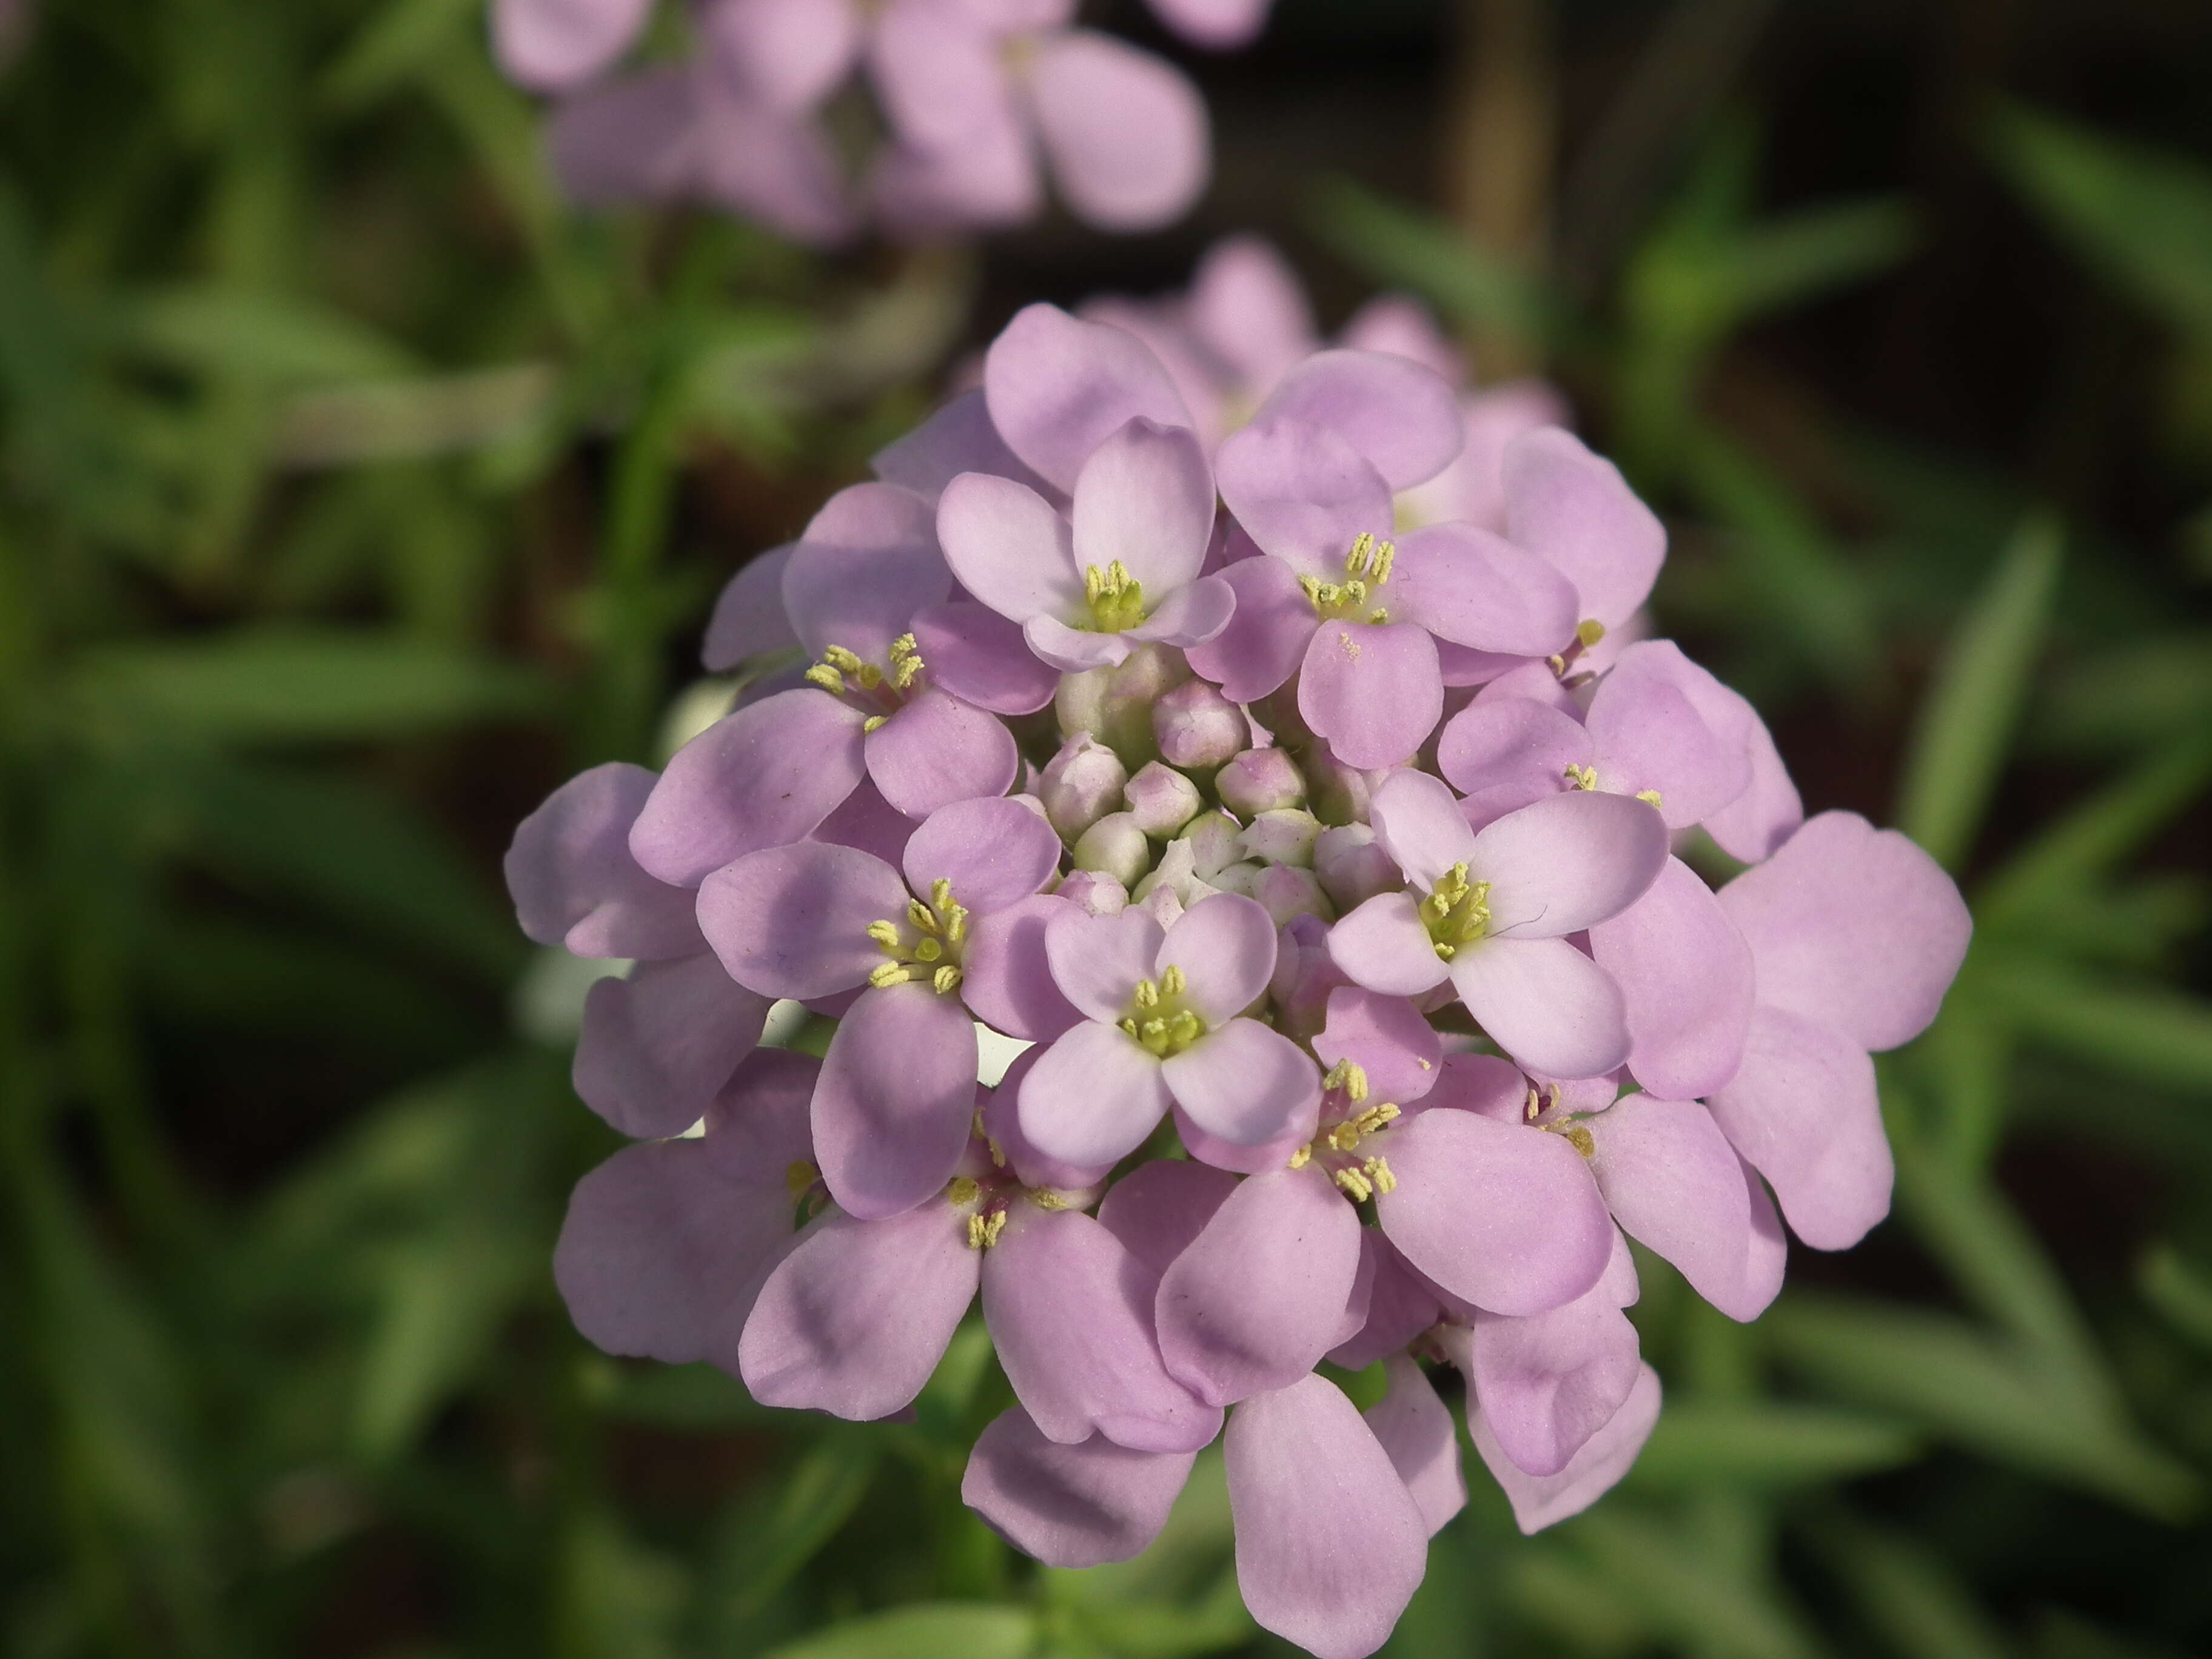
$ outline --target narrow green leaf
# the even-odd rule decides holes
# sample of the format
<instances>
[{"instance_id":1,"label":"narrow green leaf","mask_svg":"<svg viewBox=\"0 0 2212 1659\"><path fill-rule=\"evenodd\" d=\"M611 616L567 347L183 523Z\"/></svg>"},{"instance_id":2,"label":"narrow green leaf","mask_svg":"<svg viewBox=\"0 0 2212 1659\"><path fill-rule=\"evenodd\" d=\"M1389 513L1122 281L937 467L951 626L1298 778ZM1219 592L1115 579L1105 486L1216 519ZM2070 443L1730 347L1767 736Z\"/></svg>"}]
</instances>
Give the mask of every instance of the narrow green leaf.
<instances>
[{"instance_id":1,"label":"narrow green leaf","mask_svg":"<svg viewBox=\"0 0 2212 1659\"><path fill-rule=\"evenodd\" d=\"M1443 220L1402 207L1340 177L1318 187L1308 220L1312 230L1344 258L1384 283L1410 288L1436 304L1458 324L1498 330L1537 344L1560 330L1553 303L1537 285Z\"/></svg>"},{"instance_id":2,"label":"narrow green leaf","mask_svg":"<svg viewBox=\"0 0 2212 1659\"><path fill-rule=\"evenodd\" d=\"M2057 523L2039 514L2023 524L1971 614L1951 641L1918 721L1905 769L1899 812L1899 824L1939 861L1955 870L1972 849L2026 697L2031 672L2043 645L2059 568L2062 539Z\"/></svg>"},{"instance_id":3,"label":"narrow green leaf","mask_svg":"<svg viewBox=\"0 0 2212 1659\"><path fill-rule=\"evenodd\" d=\"M1899 1421L1818 1407L1747 1401L1715 1401L1693 1397L1671 1401L1625 1482L1630 1489L1655 1492L1692 1492L1718 1488L1772 1489L1840 1480L1913 1462L1923 1453L1922 1436Z\"/></svg>"},{"instance_id":4,"label":"narrow green leaf","mask_svg":"<svg viewBox=\"0 0 2212 1659\"><path fill-rule=\"evenodd\" d=\"M1837 1514L1825 1516L1811 1530L1817 1547L1853 1595L1863 1620L1904 1659L2007 1659L2011 1647L1966 1588L1932 1550Z\"/></svg>"},{"instance_id":5,"label":"narrow green leaf","mask_svg":"<svg viewBox=\"0 0 2212 1659\"><path fill-rule=\"evenodd\" d=\"M125 307L115 325L119 345L175 368L283 383L394 378L410 374L419 367L413 354L370 325L322 304L295 295L209 284L172 287L146 295Z\"/></svg>"},{"instance_id":6,"label":"narrow green leaf","mask_svg":"<svg viewBox=\"0 0 2212 1659\"><path fill-rule=\"evenodd\" d=\"M157 723L220 741L244 743L310 743L386 738L482 719L514 717L541 711L548 701L548 687L536 673L394 634L353 630L259 628L208 638L107 647L84 653L71 687L88 713L131 732Z\"/></svg>"},{"instance_id":7,"label":"narrow green leaf","mask_svg":"<svg viewBox=\"0 0 2212 1659\"><path fill-rule=\"evenodd\" d=\"M2208 1352L2212 1353L2212 1273L2191 1264L2171 1244L2160 1244L2147 1254L2137 1269L2136 1285L2142 1296L2164 1316L2170 1325Z\"/></svg>"},{"instance_id":8,"label":"narrow green leaf","mask_svg":"<svg viewBox=\"0 0 2212 1659\"><path fill-rule=\"evenodd\" d=\"M1643 1610L1656 1629L1714 1659L1812 1659L1820 1650L1808 1632L1766 1586L1746 1582L1680 1528L1619 1504L1589 1510L1574 1522L1577 1543L1593 1551L1613 1587Z\"/></svg>"},{"instance_id":9,"label":"narrow green leaf","mask_svg":"<svg viewBox=\"0 0 2212 1659\"><path fill-rule=\"evenodd\" d=\"M735 1641L790 1579L815 1558L859 1508L873 1479L880 1458L880 1443L866 1435L837 1435L811 1449L781 1481L739 1499L720 1526L704 1586L710 1623Z\"/></svg>"},{"instance_id":10,"label":"narrow green leaf","mask_svg":"<svg viewBox=\"0 0 2212 1659\"><path fill-rule=\"evenodd\" d=\"M1023 1659L1035 1646L1038 1636L1035 1615L1024 1608L982 1603L922 1604L834 1626L821 1634L775 1650L769 1659Z\"/></svg>"},{"instance_id":11,"label":"narrow green leaf","mask_svg":"<svg viewBox=\"0 0 2212 1659\"><path fill-rule=\"evenodd\" d=\"M2089 975L2027 949L2014 949L1978 969L1977 992L2016 1023L2026 1039L2039 1047L2063 1052L2124 1078L2181 1090L2197 1097L2212 1094L2212 1003L2152 983L2123 983Z\"/></svg>"},{"instance_id":12,"label":"narrow green leaf","mask_svg":"<svg viewBox=\"0 0 2212 1659\"><path fill-rule=\"evenodd\" d=\"M1725 327L1883 270L1909 252L1914 236L1909 204L1899 199L1883 198L1823 206L1753 225L1723 241L1715 253L1711 275L1720 293L1715 302L1728 308Z\"/></svg>"},{"instance_id":13,"label":"narrow green leaf","mask_svg":"<svg viewBox=\"0 0 2212 1659\"><path fill-rule=\"evenodd\" d=\"M2124 648L2087 659L2058 675L2047 696L2048 717L2037 736L2055 746L2100 755L2114 744L2158 750L2212 727L2212 634L2189 629L2155 637L2131 640Z\"/></svg>"}]
</instances>

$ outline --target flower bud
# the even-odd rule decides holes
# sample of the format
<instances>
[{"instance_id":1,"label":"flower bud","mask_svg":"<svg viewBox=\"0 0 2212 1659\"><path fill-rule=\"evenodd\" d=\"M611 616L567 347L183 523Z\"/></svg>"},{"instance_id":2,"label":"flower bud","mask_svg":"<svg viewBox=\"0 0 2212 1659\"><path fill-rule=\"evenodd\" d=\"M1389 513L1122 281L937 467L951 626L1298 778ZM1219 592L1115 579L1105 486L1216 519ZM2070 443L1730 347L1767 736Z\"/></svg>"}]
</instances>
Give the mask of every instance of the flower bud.
<instances>
[{"instance_id":1,"label":"flower bud","mask_svg":"<svg viewBox=\"0 0 2212 1659\"><path fill-rule=\"evenodd\" d=\"M1064 737L1086 732L1116 751L1129 766L1139 765L1157 752L1151 720L1153 705L1172 688L1192 678L1182 653L1170 647L1149 644L1137 647L1121 665L1063 676L1055 699L1055 713Z\"/></svg>"},{"instance_id":2,"label":"flower bud","mask_svg":"<svg viewBox=\"0 0 2212 1659\"><path fill-rule=\"evenodd\" d=\"M1143 899L1132 902L1135 907L1146 910L1164 928L1170 926L1182 915L1186 908L1172 885L1164 884L1154 887Z\"/></svg>"},{"instance_id":3,"label":"flower bud","mask_svg":"<svg viewBox=\"0 0 2212 1659\"><path fill-rule=\"evenodd\" d=\"M1085 830L1074 846L1072 857L1077 869L1108 873L1127 888L1137 883L1151 867L1152 857L1151 842L1132 813L1119 811L1102 817Z\"/></svg>"},{"instance_id":4,"label":"flower bud","mask_svg":"<svg viewBox=\"0 0 2212 1659\"><path fill-rule=\"evenodd\" d=\"M1228 865L1207 878L1210 884L1222 891L1251 897L1254 887L1265 867L1255 862L1245 861Z\"/></svg>"},{"instance_id":5,"label":"flower bud","mask_svg":"<svg viewBox=\"0 0 2212 1659\"><path fill-rule=\"evenodd\" d=\"M1312 814L1296 809L1279 809L1260 813L1243 832L1239 842L1247 857L1265 863L1310 867L1321 825Z\"/></svg>"},{"instance_id":6,"label":"flower bud","mask_svg":"<svg viewBox=\"0 0 2212 1659\"><path fill-rule=\"evenodd\" d=\"M1264 907L1279 927L1287 924L1295 915L1311 915L1325 922L1333 921L1335 914L1315 875L1310 870L1280 865L1264 867L1250 884L1249 895Z\"/></svg>"},{"instance_id":7,"label":"flower bud","mask_svg":"<svg viewBox=\"0 0 2212 1659\"><path fill-rule=\"evenodd\" d=\"M1211 880L1216 872L1244 856L1240 844L1241 827L1225 813L1218 811L1207 812L1186 825L1177 841L1188 843L1194 872L1201 879Z\"/></svg>"},{"instance_id":8,"label":"flower bud","mask_svg":"<svg viewBox=\"0 0 2212 1659\"><path fill-rule=\"evenodd\" d=\"M1248 817L1273 810L1298 806L1304 803L1306 792L1305 779L1288 750L1277 747L1247 750L1231 758L1215 776L1214 787L1226 806Z\"/></svg>"},{"instance_id":9,"label":"flower bud","mask_svg":"<svg viewBox=\"0 0 2212 1659\"><path fill-rule=\"evenodd\" d=\"M1314 848L1313 866L1325 892L1340 911L1350 911L1366 899L1399 885L1399 872L1377 842L1373 830L1367 824L1355 823L1328 828L1319 835Z\"/></svg>"},{"instance_id":10,"label":"flower bud","mask_svg":"<svg viewBox=\"0 0 2212 1659\"><path fill-rule=\"evenodd\" d=\"M1175 766L1194 768L1217 766L1231 758L1249 741L1249 729L1243 712L1214 686L1202 680L1191 679L1158 699L1152 710L1152 730L1161 754Z\"/></svg>"},{"instance_id":11,"label":"flower bud","mask_svg":"<svg viewBox=\"0 0 2212 1659\"><path fill-rule=\"evenodd\" d=\"M1368 822L1370 793L1370 774L1343 765L1321 748L1308 755L1305 769L1312 794L1311 808L1323 823L1334 825Z\"/></svg>"},{"instance_id":12,"label":"flower bud","mask_svg":"<svg viewBox=\"0 0 2212 1659\"><path fill-rule=\"evenodd\" d=\"M1038 789L1049 822L1064 840L1073 841L1115 807L1129 776L1115 750L1095 740L1085 732L1070 738L1045 767Z\"/></svg>"},{"instance_id":13,"label":"flower bud","mask_svg":"<svg viewBox=\"0 0 2212 1659\"><path fill-rule=\"evenodd\" d=\"M1114 915L1126 907L1130 900L1127 890L1116 878L1102 871L1078 870L1063 878L1056 890L1057 896L1069 900L1093 916Z\"/></svg>"},{"instance_id":14,"label":"flower bud","mask_svg":"<svg viewBox=\"0 0 2212 1659\"><path fill-rule=\"evenodd\" d=\"M1122 795L1127 808L1149 836L1164 840L1173 836L1198 813L1204 803L1197 786L1186 775L1157 762L1149 762L1126 785Z\"/></svg>"}]
</instances>

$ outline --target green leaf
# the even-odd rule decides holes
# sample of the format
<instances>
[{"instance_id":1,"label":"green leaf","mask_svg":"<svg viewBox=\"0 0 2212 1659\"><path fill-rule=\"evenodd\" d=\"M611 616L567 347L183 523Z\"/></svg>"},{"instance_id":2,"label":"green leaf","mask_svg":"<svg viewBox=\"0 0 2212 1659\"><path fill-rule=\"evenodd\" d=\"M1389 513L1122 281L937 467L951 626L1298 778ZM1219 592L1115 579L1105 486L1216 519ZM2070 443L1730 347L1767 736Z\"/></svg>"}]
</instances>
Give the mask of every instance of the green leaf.
<instances>
[{"instance_id":1,"label":"green leaf","mask_svg":"<svg viewBox=\"0 0 2212 1659\"><path fill-rule=\"evenodd\" d=\"M2004 105L1994 111L1984 129L1985 144L1996 163L2051 226L2112 280L2179 327L2212 339L2212 173L2191 159L2126 144L2018 105Z\"/></svg>"},{"instance_id":2,"label":"green leaf","mask_svg":"<svg viewBox=\"0 0 2212 1659\"><path fill-rule=\"evenodd\" d=\"M1951 641L1920 716L1905 769L1899 812L1899 825L1939 861L1955 870L1972 849L2027 696L2031 672L2043 647L2060 563L2061 534L2055 520L2037 515L2022 525L1978 603Z\"/></svg>"},{"instance_id":3,"label":"green leaf","mask_svg":"<svg viewBox=\"0 0 2212 1659\"><path fill-rule=\"evenodd\" d=\"M2071 1055L2120 1077L2170 1087L2197 1096L2212 1095L2212 1004L2154 983L2122 983L2091 975L2026 949L2014 949L1978 968L1976 992L2017 1024L2024 1036L2037 1046Z\"/></svg>"},{"instance_id":4,"label":"green leaf","mask_svg":"<svg viewBox=\"0 0 2212 1659\"><path fill-rule=\"evenodd\" d=\"M1461 325L1495 329L1535 343L1559 331L1560 320L1546 290L1444 221L1401 207L1340 177L1319 186L1308 220L1312 230L1345 258L1383 283L1407 287L1432 301Z\"/></svg>"},{"instance_id":5,"label":"green leaf","mask_svg":"<svg viewBox=\"0 0 2212 1659\"><path fill-rule=\"evenodd\" d=\"M210 284L168 288L143 296L125 307L115 325L120 345L174 368L276 383L306 383L395 378L410 374L419 367L413 354L365 323L301 296Z\"/></svg>"},{"instance_id":6,"label":"green leaf","mask_svg":"<svg viewBox=\"0 0 2212 1659\"><path fill-rule=\"evenodd\" d=\"M125 731L158 724L218 741L239 743L314 743L387 738L486 719L514 718L542 712L550 700L546 683L532 672L394 634L353 630L270 628L246 629L210 638L105 647L83 653L75 672L72 690L90 714Z\"/></svg>"},{"instance_id":7,"label":"green leaf","mask_svg":"<svg viewBox=\"0 0 2212 1659\"><path fill-rule=\"evenodd\" d=\"M1626 1480L1628 1488L1651 1492L1694 1492L1715 1488L1774 1489L1841 1480L1913 1462L1923 1454L1923 1438L1913 1428L1893 1420L1819 1407L1743 1400L1714 1401L1692 1398L1671 1401Z\"/></svg>"},{"instance_id":8,"label":"green leaf","mask_svg":"<svg viewBox=\"0 0 2212 1659\"><path fill-rule=\"evenodd\" d=\"M992 1604L939 1603L918 1605L834 1626L821 1634L774 1650L769 1659L1023 1659L1037 1643L1036 1617L1024 1608Z\"/></svg>"},{"instance_id":9,"label":"green leaf","mask_svg":"<svg viewBox=\"0 0 2212 1659\"><path fill-rule=\"evenodd\" d=\"M2212 1352L2212 1274L2190 1263L2170 1244L2160 1244L2147 1254L2137 1269L2136 1284L2140 1292L2174 1328L2209 1352Z\"/></svg>"},{"instance_id":10,"label":"green leaf","mask_svg":"<svg viewBox=\"0 0 2212 1659\"><path fill-rule=\"evenodd\" d=\"M2007 1659L2011 1647L1967 1589L1934 1552L1921 1545L1837 1515L1825 1517L1810 1530L1827 1562L1853 1594L1863 1618L1903 1659Z\"/></svg>"},{"instance_id":11,"label":"green leaf","mask_svg":"<svg viewBox=\"0 0 2212 1659\"><path fill-rule=\"evenodd\" d=\"M2114 744L2158 748L2212 726L2212 635L2199 629L2132 641L2124 648L2086 660L2060 674L2048 696L2048 717L2038 736L2054 745L2098 753Z\"/></svg>"},{"instance_id":12,"label":"green leaf","mask_svg":"<svg viewBox=\"0 0 2212 1659\"><path fill-rule=\"evenodd\" d=\"M787 1476L770 1489L749 1494L734 1505L720 1528L704 1586L710 1622L733 1639L712 1644L714 1651L730 1645L763 1610L777 1592L826 1546L865 1498L879 1461L879 1444L866 1435L839 1435L809 1450Z\"/></svg>"},{"instance_id":13,"label":"green leaf","mask_svg":"<svg viewBox=\"0 0 2212 1659\"><path fill-rule=\"evenodd\" d=\"M1802 1292L1784 1299L1763 1321L1778 1353L1801 1374L1853 1401L1905 1417L1966 1448L2024 1470L2096 1492L2159 1519L2173 1520L2192 1512L2201 1496L2200 1482L2185 1467L2084 1401L2069 1381L2046 1376L2023 1346L1994 1340L1954 1317Z\"/></svg>"},{"instance_id":14,"label":"green leaf","mask_svg":"<svg viewBox=\"0 0 2212 1659\"><path fill-rule=\"evenodd\" d=\"M1901 199L1881 198L1820 207L1755 224L1727 240L1712 264L1718 295L1714 302L1728 308L1728 326L1883 270L1905 257L1914 240L1910 207Z\"/></svg>"},{"instance_id":15,"label":"green leaf","mask_svg":"<svg viewBox=\"0 0 2212 1659\"><path fill-rule=\"evenodd\" d=\"M1703 1547L1684 1528L1618 1504L1589 1510L1572 1522L1577 1546L1590 1551L1612 1588L1642 1611L1653 1627L1712 1659L1811 1659L1820 1650L1792 1612L1765 1586L1739 1577L1718 1553Z\"/></svg>"}]
</instances>

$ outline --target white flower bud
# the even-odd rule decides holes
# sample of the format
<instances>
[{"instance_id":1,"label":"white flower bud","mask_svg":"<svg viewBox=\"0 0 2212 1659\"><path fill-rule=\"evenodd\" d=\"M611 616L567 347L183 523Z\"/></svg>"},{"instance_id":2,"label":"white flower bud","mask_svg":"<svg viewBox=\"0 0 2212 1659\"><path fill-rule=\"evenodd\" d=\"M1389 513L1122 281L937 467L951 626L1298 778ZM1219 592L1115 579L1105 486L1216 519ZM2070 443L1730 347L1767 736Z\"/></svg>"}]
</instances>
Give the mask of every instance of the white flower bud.
<instances>
[{"instance_id":1,"label":"white flower bud","mask_svg":"<svg viewBox=\"0 0 2212 1659\"><path fill-rule=\"evenodd\" d=\"M1240 836L1240 844L1247 857L1265 863L1300 866L1310 866L1322 825L1311 813L1295 809L1278 809L1260 813Z\"/></svg>"},{"instance_id":2,"label":"white flower bud","mask_svg":"<svg viewBox=\"0 0 2212 1659\"><path fill-rule=\"evenodd\" d=\"M1280 865L1264 867L1252 883L1249 895L1263 906L1279 927L1298 915L1312 915L1325 922L1334 921L1335 914L1314 873L1310 870Z\"/></svg>"},{"instance_id":3,"label":"white flower bud","mask_svg":"<svg viewBox=\"0 0 2212 1659\"><path fill-rule=\"evenodd\" d=\"M1210 880L1216 872L1243 856L1240 843L1241 828L1227 813L1217 811L1207 812L1186 825L1178 839L1189 844L1194 870L1200 878Z\"/></svg>"},{"instance_id":4,"label":"white flower bud","mask_svg":"<svg viewBox=\"0 0 2212 1659\"><path fill-rule=\"evenodd\" d=\"M1401 878L1395 866L1376 842L1374 830L1368 824L1354 823L1323 830L1316 840L1312 863L1324 891L1340 911L1350 911L1368 898L1399 886Z\"/></svg>"},{"instance_id":5,"label":"white flower bud","mask_svg":"<svg viewBox=\"0 0 2212 1659\"><path fill-rule=\"evenodd\" d=\"M1151 842L1132 813L1119 811L1100 818L1084 831L1072 850L1076 869L1100 872L1110 875L1126 888L1133 887L1149 870L1152 861Z\"/></svg>"},{"instance_id":6,"label":"white flower bud","mask_svg":"<svg viewBox=\"0 0 2212 1659\"><path fill-rule=\"evenodd\" d=\"M1070 900L1093 916L1117 914L1129 903L1129 894L1119 879L1102 871L1078 870L1063 878L1056 890L1057 896Z\"/></svg>"},{"instance_id":7,"label":"white flower bud","mask_svg":"<svg viewBox=\"0 0 2212 1659\"><path fill-rule=\"evenodd\" d=\"M1193 678L1158 699L1152 710L1152 730L1161 754L1175 766L1194 768L1217 766L1230 759L1250 740L1249 727L1242 711L1207 682Z\"/></svg>"},{"instance_id":8,"label":"white flower bud","mask_svg":"<svg viewBox=\"0 0 2212 1659\"><path fill-rule=\"evenodd\" d=\"M1305 799L1306 781L1290 752L1279 747L1247 750L1231 758L1215 776L1214 786L1223 802L1233 811L1248 817L1269 811L1301 805Z\"/></svg>"},{"instance_id":9,"label":"white flower bud","mask_svg":"<svg viewBox=\"0 0 2212 1659\"><path fill-rule=\"evenodd\" d=\"M1151 836L1164 840L1173 836L1198 813L1204 803L1197 786L1186 775L1157 762L1147 763L1123 787L1123 804Z\"/></svg>"},{"instance_id":10,"label":"white flower bud","mask_svg":"<svg viewBox=\"0 0 2212 1659\"><path fill-rule=\"evenodd\" d=\"M1049 822L1064 840L1074 840L1116 806L1129 775L1116 752L1085 732L1070 738L1046 766L1038 789Z\"/></svg>"}]
</instances>

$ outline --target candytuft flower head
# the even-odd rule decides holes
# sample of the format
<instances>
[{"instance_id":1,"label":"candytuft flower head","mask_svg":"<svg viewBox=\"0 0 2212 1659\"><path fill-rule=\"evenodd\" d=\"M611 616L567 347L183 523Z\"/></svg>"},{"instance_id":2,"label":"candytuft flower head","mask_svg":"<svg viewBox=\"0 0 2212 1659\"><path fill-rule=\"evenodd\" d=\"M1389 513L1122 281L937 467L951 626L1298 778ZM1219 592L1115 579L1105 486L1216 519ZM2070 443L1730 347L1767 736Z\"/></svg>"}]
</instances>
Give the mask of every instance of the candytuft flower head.
<instances>
[{"instance_id":1,"label":"candytuft flower head","mask_svg":"<svg viewBox=\"0 0 2212 1659\"><path fill-rule=\"evenodd\" d=\"M1217 454L1147 333L1033 306L990 347L983 376L725 591L706 647L717 668L796 656L655 775L616 763L573 779L518 830L507 872L524 930L545 947L635 962L589 994L576 1086L634 1145L579 1184L555 1266L578 1328L610 1351L720 1364L766 1403L878 1419L910 1405L975 1304L1017 1402L976 1438L962 1492L1015 1546L1060 1567L1127 1559L1158 1536L1201 1447L1222 1439L1243 1595L1255 1620L1323 1659L1359 1659L1385 1642L1423 1575L1428 1539L1467 1499L1452 1407L1525 1531L1577 1513L1622 1477L1654 1427L1663 1391L1637 1344L1635 1239L1725 1316L1755 1318L1780 1286L1786 1224L1814 1249L1851 1244L1887 1210L1891 1176L1869 1057L1925 1027L1964 955L1968 921L1948 877L1904 837L1842 812L1810 819L1750 706L1666 641L1626 639L1665 538L1610 465L1553 428L1504 444L1495 514L1395 528L1404 495L1450 462L1464 430L1446 353L1386 312L1364 322L1394 353L1245 341L1272 382ZM823 1061L755 1048L772 997L837 1021ZM1693 825L1751 866L1717 892L1671 848ZM983 1030L1030 1044L994 1090L978 1086ZM1364 1412L1320 1367L1381 1368L1386 1392Z\"/></svg>"}]
</instances>

